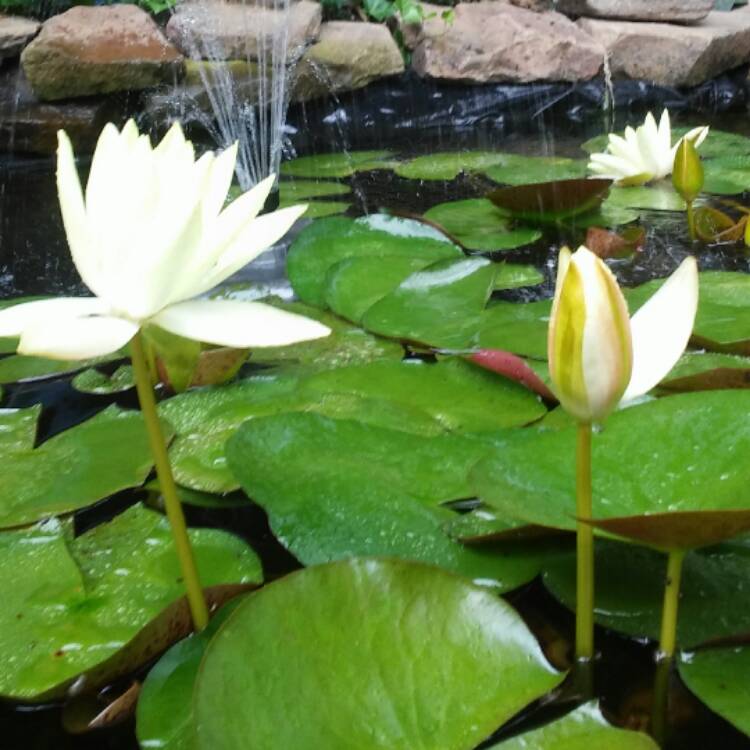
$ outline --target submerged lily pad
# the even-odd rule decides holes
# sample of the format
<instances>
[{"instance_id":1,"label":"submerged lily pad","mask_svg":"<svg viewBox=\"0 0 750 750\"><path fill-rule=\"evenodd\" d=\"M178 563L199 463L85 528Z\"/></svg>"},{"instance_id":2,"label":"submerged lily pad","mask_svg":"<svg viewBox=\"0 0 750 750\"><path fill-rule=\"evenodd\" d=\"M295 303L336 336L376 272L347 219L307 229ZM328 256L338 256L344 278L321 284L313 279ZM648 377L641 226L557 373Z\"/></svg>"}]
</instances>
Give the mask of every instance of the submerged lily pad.
<instances>
[{"instance_id":1,"label":"submerged lily pad","mask_svg":"<svg viewBox=\"0 0 750 750\"><path fill-rule=\"evenodd\" d=\"M536 576L548 551L523 548L501 551L468 549L450 537L443 525L455 514L438 506L440 502L466 494L466 471L488 449L488 443L456 435L419 436L345 420L332 420L313 413L295 413L247 421L227 443L226 451L230 466L246 493L266 510L273 533L305 566L358 556L376 555L426 562L469 577L492 583L501 590L513 589Z\"/></svg>"},{"instance_id":2,"label":"submerged lily pad","mask_svg":"<svg viewBox=\"0 0 750 750\"><path fill-rule=\"evenodd\" d=\"M391 561L355 560L299 571L246 599L209 645L196 686L195 703L198 750L267 750L281 748L343 750L354 748L401 750L439 747L443 750L469 750L515 713L557 685L562 677L548 665L536 641L512 607L485 590L429 567ZM284 649L268 649L268 642L284 642ZM294 700L289 703L289 685L294 683Z\"/></svg>"},{"instance_id":3,"label":"submerged lily pad","mask_svg":"<svg viewBox=\"0 0 750 750\"><path fill-rule=\"evenodd\" d=\"M487 750L588 750L595 748L610 750L658 750L658 745L648 736L642 733L622 729L609 725L595 701L583 705L562 718L542 727L522 734L493 746Z\"/></svg>"},{"instance_id":4,"label":"submerged lily pad","mask_svg":"<svg viewBox=\"0 0 750 750\"><path fill-rule=\"evenodd\" d=\"M281 164L281 174L287 176L310 178L338 178L350 176L356 172L391 168L391 163L385 160L392 156L392 152L380 150L369 150L315 155L302 157Z\"/></svg>"},{"instance_id":5,"label":"submerged lily pad","mask_svg":"<svg viewBox=\"0 0 750 750\"><path fill-rule=\"evenodd\" d=\"M599 527L660 548L691 548L723 541L750 528L750 491L744 473L743 457L750 449L750 394L745 391L709 391L671 396L614 413L593 439L593 517ZM478 464L473 473L476 491L484 501L514 518L533 524L571 530L575 528L575 427L545 432L543 428L530 428L525 431L512 431L491 455Z\"/></svg>"},{"instance_id":6,"label":"submerged lily pad","mask_svg":"<svg viewBox=\"0 0 750 750\"><path fill-rule=\"evenodd\" d=\"M689 689L712 710L750 737L750 683L747 678L750 673L750 646L734 648L709 649L683 655L679 667L680 675Z\"/></svg>"},{"instance_id":7,"label":"submerged lily pad","mask_svg":"<svg viewBox=\"0 0 750 750\"><path fill-rule=\"evenodd\" d=\"M30 701L47 700L64 695L69 683L85 672L91 689L140 666L180 634L171 620L161 621L146 643L138 643L138 633L184 593L168 522L162 515L137 506L75 539L68 538L59 525L47 525L40 529L0 533L0 569L4 579L15 583L6 589L0 617L0 696ZM249 547L235 536L214 529L190 530L203 585L243 584L261 581L261 565ZM104 669L111 658L115 663Z\"/></svg>"},{"instance_id":8,"label":"submerged lily pad","mask_svg":"<svg viewBox=\"0 0 750 750\"><path fill-rule=\"evenodd\" d=\"M514 227L512 219L488 199L469 199L443 203L432 207L424 214L425 218L441 226L467 249L483 251L492 251L510 249L535 242L543 235L538 229L527 227Z\"/></svg>"},{"instance_id":9,"label":"submerged lily pad","mask_svg":"<svg viewBox=\"0 0 750 750\"><path fill-rule=\"evenodd\" d=\"M325 295L328 270L338 262L355 257L395 257L422 258L434 262L443 259L463 256L461 250L438 231L420 222L381 215L372 216L356 220L339 217L318 220L301 232L290 248L287 267L287 273L295 291L303 301L321 307L325 306Z\"/></svg>"},{"instance_id":10,"label":"submerged lily pad","mask_svg":"<svg viewBox=\"0 0 750 750\"><path fill-rule=\"evenodd\" d=\"M682 578L678 625L678 644L683 648L689 648L711 639L734 635L750 630L750 547L743 543L731 542L709 549L690 552L685 558ZM666 555L646 548L600 539L596 546L596 590L595 619L600 625L636 637L648 637L655 641L659 639L667 561ZM543 579L546 587L569 608L575 608L576 588L575 554L566 554L546 565Z\"/></svg>"},{"instance_id":11,"label":"submerged lily pad","mask_svg":"<svg viewBox=\"0 0 750 750\"><path fill-rule=\"evenodd\" d=\"M36 448L20 443L4 454L6 464L0 492L0 527L10 527L26 525L41 519L71 512L89 505L120 490L142 484L153 466L143 419L139 412L123 411L113 405L85 422L57 435Z\"/></svg>"}]
</instances>

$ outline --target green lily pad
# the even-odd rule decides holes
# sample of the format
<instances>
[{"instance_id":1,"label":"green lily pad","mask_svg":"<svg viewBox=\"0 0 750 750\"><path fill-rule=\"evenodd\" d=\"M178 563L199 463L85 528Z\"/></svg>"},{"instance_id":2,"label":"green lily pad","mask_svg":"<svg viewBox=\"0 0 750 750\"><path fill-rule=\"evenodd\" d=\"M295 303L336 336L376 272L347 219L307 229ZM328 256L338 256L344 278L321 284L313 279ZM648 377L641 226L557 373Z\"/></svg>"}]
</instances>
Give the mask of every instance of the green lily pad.
<instances>
[{"instance_id":1,"label":"green lily pad","mask_svg":"<svg viewBox=\"0 0 750 750\"><path fill-rule=\"evenodd\" d=\"M597 526L613 533L661 548L691 548L716 543L750 529L750 491L743 473L742 457L750 448L750 394L745 391L709 391L671 396L614 413L593 439L593 516ZM575 451L576 427L551 431L540 428L512 432L472 473L477 494L489 504L514 518L533 524L571 530L575 528Z\"/></svg>"},{"instance_id":2,"label":"green lily pad","mask_svg":"<svg viewBox=\"0 0 750 750\"><path fill-rule=\"evenodd\" d=\"M547 359L547 337L552 301L548 299L522 304L499 301L489 305L480 317L478 340L479 347L485 349L497 349L511 352L518 355L541 359Z\"/></svg>"},{"instance_id":3,"label":"green lily pad","mask_svg":"<svg viewBox=\"0 0 750 750\"><path fill-rule=\"evenodd\" d=\"M402 282L395 290L378 301L365 312L361 321L365 328L380 335L441 348L464 348L471 345L478 329L481 314L494 288L496 265L484 258L474 257L440 261L414 273Z\"/></svg>"},{"instance_id":4,"label":"green lily pad","mask_svg":"<svg viewBox=\"0 0 750 750\"><path fill-rule=\"evenodd\" d=\"M142 416L139 412L124 411L113 405L87 421L52 438L36 448L19 442L13 451L5 452L6 466L0 492L0 528L26 525L42 519L75 511L123 489L141 485L151 470L152 460Z\"/></svg>"},{"instance_id":5,"label":"green lily pad","mask_svg":"<svg viewBox=\"0 0 750 750\"><path fill-rule=\"evenodd\" d=\"M4 580L14 580L14 585L6 589L0 620L0 696L29 701L48 700L64 696L70 683L83 673L91 690L138 667L185 631L175 609L159 620L160 614L184 593L168 522L162 515L136 506L75 539L70 539L59 524L48 524L38 529L0 533L0 567ZM225 532L201 528L190 532L203 585L244 584L261 581L260 562L244 542ZM151 627L146 643L139 641L139 631Z\"/></svg>"},{"instance_id":6,"label":"green lily pad","mask_svg":"<svg viewBox=\"0 0 750 750\"><path fill-rule=\"evenodd\" d=\"M685 202L668 181L661 181L652 185L632 187L613 187L610 191L609 196L602 206L609 208L632 209L643 209L655 211L676 211L683 212L687 209Z\"/></svg>"},{"instance_id":7,"label":"green lily pad","mask_svg":"<svg viewBox=\"0 0 750 750\"><path fill-rule=\"evenodd\" d=\"M688 688L713 711L721 716L750 737L750 684L747 679L750 672L750 646L729 649L709 649L690 654L683 655L679 664L679 673Z\"/></svg>"},{"instance_id":8,"label":"green lily pad","mask_svg":"<svg viewBox=\"0 0 750 750\"><path fill-rule=\"evenodd\" d=\"M290 205L308 200L312 198L346 195L352 191L350 186L339 182L319 180L299 180L282 180L279 185L281 201Z\"/></svg>"},{"instance_id":9,"label":"green lily pad","mask_svg":"<svg viewBox=\"0 0 750 750\"><path fill-rule=\"evenodd\" d=\"M391 561L356 560L300 571L272 584L243 603L209 645L196 686L195 705L198 750L261 750L293 747L297 750L346 750L354 748L469 750L515 713L557 685L562 677L548 665L536 641L512 607L485 590L429 567ZM267 648L268 643L281 638L286 647L280 650ZM294 679L295 699L289 704L289 678ZM353 622L357 623L357 637L350 637Z\"/></svg>"},{"instance_id":10,"label":"green lily pad","mask_svg":"<svg viewBox=\"0 0 750 750\"><path fill-rule=\"evenodd\" d=\"M111 376L92 368L83 371L73 378L72 384L75 389L82 392L98 395L107 395L124 392L134 387L134 381L132 367L128 365L119 367Z\"/></svg>"},{"instance_id":11,"label":"green lily pad","mask_svg":"<svg viewBox=\"0 0 750 750\"><path fill-rule=\"evenodd\" d=\"M723 168L716 164L719 160L704 161L705 177L703 188L703 192L719 195L736 195L750 189L750 169L743 170Z\"/></svg>"},{"instance_id":12,"label":"green lily pad","mask_svg":"<svg viewBox=\"0 0 750 750\"><path fill-rule=\"evenodd\" d=\"M496 271L494 288L497 290L503 290L534 286L543 283L545 277L535 266L514 264L503 262Z\"/></svg>"},{"instance_id":13,"label":"green lily pad","mask_svg":"<svg viewBox=\"0 0 750 750\"><path fill-rule=\"evenodd\" d=\"M562 718L542 727L517 736L493 746L487 750L588 750L592 748L605 748L609 750L658 750L658 746L648 735L614 727L607 722L595 701L583 705Z\"/></svg>"},{"instance_id":14,"label":"green lily pad","mask_svg":"<svg viewBox=\"0 0 750 750\"><path fill-rule=\"evenodd\" d=\"M40 357L13 354L0 359L0 383L9 383L56 376L85 369L98 364L102 364L120 358L122 354L115 354L104 357L89 360L69 361L57 360Z\"/></svg>"},{"instance_id":15,"label":"green lily pad","mask_svg":"<svg viewBox=\"0 0 750 750\"><path fill-rule=\"evenodd\" d=\"M290 248L287 266L287 273L295 291L303 301L320 307L324 307L328 270L337 263L351 257L395 257L422 258L434 262L443 259L463 256L460 248L449 241L442 233L417 221L381 215L372 216L355 220L342 217L333 217L316 221L300 233Z\"/></svg>"},{"instance_id":16,"label":"green lily pad","mask_svg":"<svg viewBox=\"0 0 750 750\"><path fill-rule=\"evenodd\" d=\"M312 413L294 413L252 420L243 424L225 446L229 465L248 495L265 509L275 535L305 566L358 556L374 555L426 562L474 579L481 579L507 591L536 577L548 550L521 548L500 551L468 549L450 537L443 527L454 513L437 505L466 491L465 472L487 449L487 443L454 435L425 437L346 420L334 420Z\"/></svg>"},{"instance_id":17,"label":"green lily pad","mask_svg":"<svg viewBox=\"0 0 750 750\"><path fill-rule=\"evenodd\" d=\"M501 165L507 161L510 155L499 152L461 151L459 152L446 152L421 156L399 164L395 167L395 171L399 176L410 179L431 180L451 180L464 172L479 172L496 165Z\"/></svg>"},{"instance_id":18,"label":"green lily pad","mask_svg":"<svg viewBox=\"0 0 750 750\"><path fill-rule=\"evenodd\" d=\"M388 169L393 165L387 159L392 156L392 152L386 151L370 150L372 151L360 151L313 155L299 158L285 162L281 166L281 174L287 176L309 178L340 178L350 176L356 172L380 169Z\"/></svg>"},{"instance_id":19,"label":"green lily pad","mask_svg":"<svg viewBox=\"0 0 750 750\"><path fill-rule=\"evenodd\" d=\"M750 388L750 358L727 354L698 351L689 351L684 354L672 370L659 385L660 388L672 391L708 390L728 388Z\"/></svg>"},{"instance_id":20,"label":"green lily pad","mask_svg":"<svg viewBox=\"0 0 750 750\"><path fill-rule=\"evenodd\" d=\"M207 627L201 632L192 634L169 649L149 672L145 680L138 700L136 718L136 733L141 748L160 748L164 750L188 750L192 747L194 735L192 701L194 685L203 656L210 641L242 600L240 596L225 604L212 618Z\"/></svg>"},{"instance_id":21,"label":"green lily pad","mask_svg":"<svg viewBox=\"0 0 750 750\"><path fill-rule=\"evenodd\" d=\"M603 227L613 229L636 221L640 218L640 214L637 210L622 207L612 204L605 200L598 210L571 217L564 223L583 229L590 227Z\"/></svg>"},{"instance_id":22,"label":"green lily pad","mask_svg":"<svg viewBox=\"0 0 750 750\"><path fill-rule=\"evenodd\" d=\"M339 201L333 201L313 200L308 202L304 217L308 219L315 219L338 215L346 213L351 206L350 203ZM294 204L280 203L280 209Z\"/></svg>"},{"instance_id":23,"label":"green lily pad","mask_svg":"<svg viewBox=\"0 0 750 750\"><path fill-rule=\"evenodd\" d=\"M432 207L424 214L425 218L441 226L467 249L485 251L512 249L535 242L543 236L539 230L527 227L514 227L511 219L488 199L469 199L443 203Z\"/></svg>"},{"instance_id":24,"label":"green lily pad","mask_svg":"<svg viewBox=\"0 0 750 750\"><path fill-rule=\"evenodd\" d=\"M710 639L734 635L750 630L750 546L737 542L688 553L684 562L678 624L678 645L688 649ZM596 594L595 619L600 625L636 637L648 637L655 641L659 639L667 560L666 555L646 548L600 539L596 546ZM548 563L543 575L545 586L568 607L574 610L576 594L575 554L566 554Z\"/></svg>"},{"instance_id":25,"label":"green lily pad","mask_svg":"<svg viewBox=\"0 0 750 750\"><path fill-rule=\"evenodd\" d=\"M528 156L509 154L502 163L490 166L483 170L486 175L495 182L514 186L532 184L544 182L583 178L587 177L587 161L554 156Z\"/></svg>"}]
</instances>

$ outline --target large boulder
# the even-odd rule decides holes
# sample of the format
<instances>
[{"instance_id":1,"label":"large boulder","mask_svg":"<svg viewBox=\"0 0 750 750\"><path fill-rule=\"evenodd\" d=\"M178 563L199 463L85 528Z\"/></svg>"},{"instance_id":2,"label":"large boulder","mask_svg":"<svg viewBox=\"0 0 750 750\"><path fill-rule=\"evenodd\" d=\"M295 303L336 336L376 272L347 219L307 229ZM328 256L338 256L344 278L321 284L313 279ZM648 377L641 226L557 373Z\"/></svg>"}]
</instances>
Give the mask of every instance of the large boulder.
<instances>
[{"instance_id":1,"label":"large boulder","mask_svg":"<svg viewBox=\"0 0 750 750\"><path fill-rule=\"evenodd\" d=\"M17 56L31 39L37 34L41 25L39 22L25 18L0 14L0 62L4 59Z\"/></svg>"},{"instance_id":2,"label":"large boulder","mask_svg":"<svg viewBox=\"0 0 750 750\"><path fill-rule=\"evenodd\" d=\"M657 21L677 23L693 23L704 19L714 7L714 0L557 0L556 10L572 15L639 21Z\"/></svg>"},{"instance_id":3,"label":"large boulder","mask_svg":"<svg viewBox=\"0 0 750 750\"><path fill-rule=\"evenodd\" d=\"M730 12L711 12L703 22L694 26L678 26L669 24L579 19L579 27L593 36L606 47L613 76L647 80L658 84L672 86L693 86L750 61L750 6Z\"/></svg>"},{"instance_id":4,"label":"large boulder","mask_svg":"<svg viewBox=\"0 0 750 750\"><path fill-rule=\"evenodd\" d=\"M186 2L179 5L167 25L166 32L168 37L186 56L194 59L221 60L241 59L252 60L271 56L273 47L286 32L287 58L291 60L298 58L306 47L317 38L320 29L322 13L320 4L311 0L301 0L290 4L289 12L248 3L214 2Z\"/></svg>"},{"instance_id":5,"label":"large boulder","mask_svg":"<svg viewBox=\"0 0 750 750\"><path fill-rule=\"evenodd\" d=\"M539 13L496 0L484 0L476 3L461 3L455 7L455 17L451 24L436 18L426 23L417 39L412 61L414 69L422 76L473 83L497 82L570 81L588 80L597 75L603 66L604 50L596 40L564 15L554 12Z\"/></svg>"},{"instance_id":6,"label":"large boulder","mask_svg":"<svg viewBox=\"0 0 750 750\"><path fill-rule=\"evenodd\" d=\"M307 100L333 93L338 93L362 88L374 80L403 73L405 69L403 57L387 28L382 24L337 21L323 24L318 42L306 51L297 69L293 96L295 100Z\"/></svg>"},{"instance_id":7,"label":"large boulder","mask_svg":"<svg viewBox=\"0 0 750 750\"><path fill-rule=\"evenodd\" d=\"M35 93L43 100L54 100L127 90L141 90L174 78L182 72L183 57L164 37L149 15L134 5L115 5L94 7L77 6L45 22L40 33L23 51L21 61L25 73Z\"/></svg>"}]
</instances>

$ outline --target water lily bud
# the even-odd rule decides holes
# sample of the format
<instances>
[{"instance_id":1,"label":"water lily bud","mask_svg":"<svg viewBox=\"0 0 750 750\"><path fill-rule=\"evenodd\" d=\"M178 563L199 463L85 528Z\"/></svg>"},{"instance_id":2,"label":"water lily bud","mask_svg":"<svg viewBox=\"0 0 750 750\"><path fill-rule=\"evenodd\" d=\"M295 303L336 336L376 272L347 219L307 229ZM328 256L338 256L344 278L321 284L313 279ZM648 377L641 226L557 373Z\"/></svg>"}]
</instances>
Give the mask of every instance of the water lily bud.
<instances>
[{"instance_id":1,"label":"water lily bud","mask_svg":"<svg viewBox=\"0 0 750 750\"><path fill-rule=\"evenodd\" d=\"M702 190L704 183L704 172L700 157L694 144L689 138L683 138L676 152L673 169L672 179L674 187L686 202L690 204L696 199Z\"/></svg>"},{"instance_id":2,"label":"water lily bud","mask_svg":"<svg viewBox=\"0 0 750 750\"><path fill-rule=\"evenodd\" d=\"M632 369L632 349L629 314L625 300L614 277L603 261L582 245L574 255L566 247L560 252L556 290L549 326L548 347L549 369L554 391L564 408L576 418L585 422L602 420L617 406L630 381Z\"/></svg>"}]
</instances>

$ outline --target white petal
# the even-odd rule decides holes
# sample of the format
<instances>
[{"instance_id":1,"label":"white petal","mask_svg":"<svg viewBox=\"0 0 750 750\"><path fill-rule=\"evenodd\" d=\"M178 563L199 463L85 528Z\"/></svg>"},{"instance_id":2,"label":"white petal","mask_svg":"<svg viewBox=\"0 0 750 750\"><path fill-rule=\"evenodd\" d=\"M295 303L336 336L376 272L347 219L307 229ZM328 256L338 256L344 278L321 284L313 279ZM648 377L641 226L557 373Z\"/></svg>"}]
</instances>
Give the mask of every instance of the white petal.
<instances>
[{"instance_id":1,"label":"white petal","mask_svg":"<svg viewBox=\"0 0 750 750\"><path fill-rule=\"evenodd\" d=\"M645 170L653 175L657 180L663 177L671 171L671 162L667 167L668 172L664 172L664 166L669 160L669 152L662 154L660 152L660 145L658 129L652 114L649 112L643 125L638 128L636 132L639 150Z\"/></svg>"},{"instance_id":2,"label":"white petal","mask_svg":"<svg viewBox=\"0 0 750 750\"><path fill-rule=\"evenodd\" d=\"M617 156L606 154L595 154L591 156L588 168L599 173L599 174L608 176L616 180L620 180L643 173L638 163L627 161Z\"/></svg>"},{"instance_id":3,"label":"white petal","mask_svg":"<svg viewBox=\"0 0 750 750\"><path fill-rule=\"evenodd\" d=\"M330 329L316 321L260 303L225 300L194 300L173 305L159 313L150 322L178 335L200 341L229 347L244 348L279 346L324 337L330 333Z\"/></svg>"},{"instance_id":4,"label":"white petal","mask_svg":"<svg viewBox=\"0 0 750 750\"><path fill-rule=\"evenodd\" d=\"M60 318L71 318L81 316L102 314L107 312L107 307L103 301L97 298L57 298L33 301L14 305L0 311L0 335L9 337L18 336L27 328L38 323L53 322Z\"/></svg>"},{"instance_id":5,"label":"white petal","mask_svg":"<svg viewBox=\"0 0 750 750\"><path fill-rule=\"evenodd\" d=\"M19 354L39 356L63 360L81 360L106 355L116 351L128 343L138 330L138 325L120 318L103 316L90 317L59 317L38 321L23 331L18 349Z\"/></svg>"},{"instance_id":6,"label":"white petal","mask_svg":"<svg viewBox=\"0 0 750 750\"><path fill-rule=\"evenodd\" d=\"M216 218L223 207L233 178L238 147L236 142L220 154L215 160L212 166L206 193L203 199L204 220L208 225L208 221Z\"/></svg>"},{"instance_id":7,"label":"white petal","mask_svg":"<svg viewBox=\"0 0 750 750\"><path fill-rule=\"evenodd\" d=\"M634 359L632 377L622 401L629 401L643 395L658 384L671 370L682 354L691 335L698 304L698 272L695 258L688 257L651 298L636 312L631 321Z\"/></svg>"}]
</instances>

